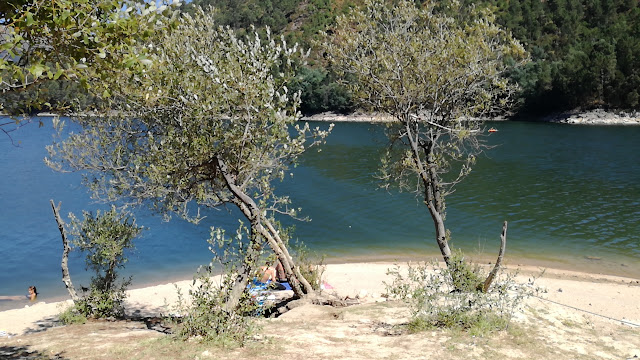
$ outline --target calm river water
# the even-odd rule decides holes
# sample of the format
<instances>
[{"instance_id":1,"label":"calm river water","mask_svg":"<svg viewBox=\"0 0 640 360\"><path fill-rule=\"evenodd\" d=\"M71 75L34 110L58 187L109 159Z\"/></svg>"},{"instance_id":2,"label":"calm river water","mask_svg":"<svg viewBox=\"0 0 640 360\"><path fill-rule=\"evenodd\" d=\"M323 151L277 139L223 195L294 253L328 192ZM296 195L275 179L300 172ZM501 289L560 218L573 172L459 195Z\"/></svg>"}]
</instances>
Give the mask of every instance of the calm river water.
<instances>
[{"instance_id":1,"label":"calm river water","mask_svg":"<svg viewBox=\"0 0 640 360\"><path fill-rule=\"evenodd\" d=\"M479 259L495 257L503 220L509 221L506 263L511 264L531 264L640 278L640 127L608 126L579 126L526 122L498 122L490 125L500 130L486 138L493 147L480 157L472 173L447 200L447 226L452 232L453 244ZM326 255L328 262L421 259L437 256L432 222L420 200L410 194L381 190L374 176L384 141L382 126L363 123L338 123L321 153L311 149L303 158L299 166L291 170L294 176L278 186L279 191L290 195L296 207L300 207L311 222L297 222L294 237L304 242L308 248ZM41 300L50 301L64 297L66 292L60 278L61 240L48 200L62 201L62 215L105 207L91 202L78 174L57 173L44 166L45 146L51 142L52 129L48 118L43 128L32 125L0 137L0 210L0 295L24 294L28 285L37 285ZM133 287L187 278L201 265L210 261L206 242L211 224L234 230L237 214L225 211L208 211L206 220L198 227L175 218L168 224L142 210L137 213L138 223L148 228L137 242L126 271L134 276ZM80 255L72 255L71 270L75 282L86 284L88 280ZM20 301L0 301L0 310L24 306Z\"/></svg>"}]
</instances>

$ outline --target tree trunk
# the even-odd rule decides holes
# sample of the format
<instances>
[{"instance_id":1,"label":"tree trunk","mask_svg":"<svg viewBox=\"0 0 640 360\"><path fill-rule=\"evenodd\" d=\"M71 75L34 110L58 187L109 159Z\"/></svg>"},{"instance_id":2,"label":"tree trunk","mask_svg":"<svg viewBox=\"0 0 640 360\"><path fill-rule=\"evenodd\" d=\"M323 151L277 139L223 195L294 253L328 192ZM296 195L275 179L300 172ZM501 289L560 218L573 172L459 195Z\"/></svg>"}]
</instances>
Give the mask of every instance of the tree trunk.
<instances>
[{"instance_id":1,"label":"tree trunk","mask_svg":"<svg viewBox=\"0 0 640 360\"><path fill-rule=\"evenodd\" d=\"M251 231L251 235L250 248L246 256L243 260L243 265L237 275L230 295L225 304L225 309L230 312L234 310L238 305L243 293L247 287L252 276L255 272L255 265L258 259L260 245L258 243L257 236L253 230L254 226L252 224Z\"/></svg>"},{"instance_id":2,"label":"tree trunk","mask_svg":"<svg viewBox=\"0 0 640 360\"><path fill-rule=\"evenodd\" d=\"M275 250L279 260L280 260L287 275L287 279L290 283L298 281L303 286L304 294L310 294L314 293L314 289L301 273L299 267L295 265L292 258L289 253L287 248L270 221L265 221L270 233L274 234L274 239L280 251ZM288 265L284 263L288 263Z\"/></svg>"},{"instance_id":3,"label":"tree trunk","mask_svg":"<svg viewBox=\"0 0 640 360\"><path fill-rule=\"evenodd\" d=\"M217 159L217 165L222 174L228 189L233 193L234 197L233 203L239 208L252 225L252 230L264 237L282 264L288 279L294 292L298 297L302 297L306 294L314 293L314 291L310 284L302 275L299 270L295 265L284 244L277 232L269 220L264 218L259 208L252 198L247 195L235 184L235 180L229 172L224 161L219 156ZM267 229L262 224L263 222L267 224Z\"/></svg>"},{"instance_id":4,"label":"tree trunk","mask_svg":"<svg viewBox=\"0 0 640 360\"><path fill-rule=\"evenodd\" d=\"M252 226L256 232L263 236L282 264L288 280L291 285L294 292L298 297L302 297L306 294L313 293L313 289L306 279L302 275L299 271L298 267L296 267L283 242L273 227L267 219L262 219L272 230L270 231L259 222ZM251 211L250 206L241 200L235 200L238 202L234 202L240 209L247 218L251 220L257 216L260 216Z\"/></svg>"},{"instance_id":5,"label":"tree trunk","mask_svg":"<svg viewBox=\"0 0 640 360\"><path fill-rule=\"evenodd\" d=\"M63 246L63 253L61 262L62 274L62 280L66 287L70 295L71 299L76 303L79 299L77 293L74 286L73 286L68 268L68 254L70 251L70 246L66 234L64 227L64 223L60 216L58 212L60 205L59 203L58 208L54 205L54 201L51 199L50 201L56 222L57 222L59 230L61 234Z\"/></svg>"},{"instance_id":6,"label":"tree trunk","mask_svg":"<svg viewBox=\"0 0 640 360\"><path fill-rule=\"evenodd\" d=\"M444 221L441 214L437 211L432 203L425 201L429 210L431 216L433 220L436 234L436 241L438 245L444 260L448 267L451 256L451 251L448 242Z\"/></svg>"},{"instance_id":7,"label":"tree trunk","mask_svg":"<svg viewBox=\"0 0 640 360\"><path fill-rule=\"evenodd\" d=\"M414 164L418 170L424 189L424 202L428 209L434 224L436 236L436 241L448 267L451 255L451 251L448 245L446 230L444 223L443 214L444 209L442 195L440 189L440 184L437 176L435 162L433 155L433 140L426 144L420 144L415 136L414 126L418 126L413 121L408 118L401 121L403 121L412 152ZM426 157L426 169L423 162L422 155Z\"/></svg>"},{"instance_id":8,"label":"tree trunk","mask_svg":"<svg viewBox=\"0 0 640 360\"><path fill-rule=\"evenodd\" d=\"M483 292L487 292L497 273L501 265L506 247L507 221L504 221L503 226L502 232L500 237L501 239L501 244L497 260L494 267L488 276L484 283L483 288Z\"/></svg>"}]
</instances>

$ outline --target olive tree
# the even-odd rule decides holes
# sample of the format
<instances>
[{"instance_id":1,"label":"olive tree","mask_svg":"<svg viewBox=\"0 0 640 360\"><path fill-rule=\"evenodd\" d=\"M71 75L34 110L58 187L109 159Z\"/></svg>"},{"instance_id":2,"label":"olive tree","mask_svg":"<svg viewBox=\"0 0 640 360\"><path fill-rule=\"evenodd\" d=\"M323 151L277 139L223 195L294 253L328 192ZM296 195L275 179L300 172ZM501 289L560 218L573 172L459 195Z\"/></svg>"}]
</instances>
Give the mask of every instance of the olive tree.
<instances>
[{"instance_id":1,"label":"olive tree","mask_svg":"<svg viewBox=\"0 0 640 360\"><path fill-rule=\"evenodd\" d=\"M110 0L37 0L33 1L15 0L7 0L0 3L0 90L4 91L24 88L42 80L64 78L77 78L87 75L80 71L90 68L98 68L107 63L128 66L148 59L144 53L134 51L136 42L149 36L155 31L169 23L165 19L171 10L171 5L179 5L179 2L163 1L164 5L157 2Z\"/></svg>"},{"instance_id":2,"label":"olive tree","mask_svg":"<svg viewBox=\"0 0 640 360\"><path fill-rule=\"evenodd\" d=\"M192 204L213 208L228 204L235 205L250 224L251 247L259 250L265 241L276 254L282 264L296 294L301 296L314 291L294 263L278 231L277 214L297 215L287 198L274 193L274 182L285 177L289 165L295 162L310 141L314 143L324 138L329 130L312 129L298 123L300 94L288 91L287 84L295 75L296 64L300 64L305 56L297 46L288 46L284 40L277 41L268 34L264 40L256 33L243 37L237 37L233 30L216 26L211 15L199 11L193 17L184 13L175 29L158 33L156 38L144 45L153 57L153 64L141 75L123 72L103 81L103 86L111 92L109 106L95 116L86 116L75 119L83 129L50 148L49 164L59 170L84 170L88 172L86 180L96 198L133 204L147 203L155 210L167 216L177 214L196 223L203 219ZM237 277L236 285L228 303L233 308L255 270L252 265L256 259L247 258Z\"/></svg>"},{"instance_id":3,"label":"olive tree","mask_svg":"<svg viewBox=\"0 0 640 360\"><path fill-rule=\"evenodd\" d=\"M134 218L125 213L120 213L113 207L108 211L103 211L98 210L96 216L89 212L83 211L82 221L71 214L72 233L74 238L73 244L76 249L86 254L86 267L94 272L95 276L91 278L89 293L84 295L80 300L75 302L77 308L86 316L103 317L124 315L124 308L123 303L126 297L126 290L132 278L119 278L118 269L123 268L128 260L126 251L134 248L133 239L138 236L142 229L136 225Z\"/></svg>"},{"instance_id":4,"label":"olive tree","mask_svg":"<svg viewBox=\"0 0 640 360\"><path fill-rule=\"evenodd\" d=\"M481 118L504 112L511 103L517 86L508 82L504 75L509 63L524 61L527 56L522 46L507 32L493 22L493 16L487 11L474 8L465 8L454 2L437 10L435 1L426 1L419 8L411 1L386 2L379 0L369 0L364 6L338 18L336 26L324 34L324 48L327 58L343 77L349 79L347 84L364 109L389 114L397 121L386 130L390 144L381 164L382 179L386 185L394 184L414 192L423 198L434 224L436 241L447 265L451 255L445 223L445 198L470 171L478 154L484 148L481 136L483 129Z\"/></svg>"},{"instance_id":5,"label":"olive tree","mask_svg":"<svg viewBox=\"0 0 640 360\"><path fill-rule=\"evenodd\" d=\"M66 226L59 213L60 204L56 207L52 199L50 201L54 216L62 237L63 247L63 255L61 264L64 283L74 303L74 309L85 317L105 318L113 316L120 317L124 315L124 308L123 304L126 297L126 290L131 281L131 277L119 279L118 269L123 269L128 261L127 251L134 248L133 239L137 237L143 229L136 224L135 218L126 212L119 212L113 205L109 211L97 211L96 215L83 210L83 220L78 219L74 214L70 213L70 228ZM86 270L92 270L94 274L88 288L83 288L83 296L78 296L75 287L72 282L68 267L68 253L73 250L79 251L85 254ZM71 240L67 237L68 229Z\"/></svg>"},{"instance_id":6,"label":"olive tree","mask_svg":"<svg viewBox=\"0 0 640 360\"><path fill-rule=\"evenodd\" d=\"M177 16L178 1L171 0L150 2L130 0L2 0L0 4L0 94L24 91L36 84L46 81L69 80L88 87L92 78L110 76L111 70L125 68L144 68L150 61L145 50L137 48L137 44L158 30L171 25L173 17ZM31 122L31 118L17 118L0 123L0 130L7 134L17 127ZM51 105L36 97L30 100L29 106L38 109L47 109ZM0 111L4 107L0 98Z\"/></svg>"}]
</instances>

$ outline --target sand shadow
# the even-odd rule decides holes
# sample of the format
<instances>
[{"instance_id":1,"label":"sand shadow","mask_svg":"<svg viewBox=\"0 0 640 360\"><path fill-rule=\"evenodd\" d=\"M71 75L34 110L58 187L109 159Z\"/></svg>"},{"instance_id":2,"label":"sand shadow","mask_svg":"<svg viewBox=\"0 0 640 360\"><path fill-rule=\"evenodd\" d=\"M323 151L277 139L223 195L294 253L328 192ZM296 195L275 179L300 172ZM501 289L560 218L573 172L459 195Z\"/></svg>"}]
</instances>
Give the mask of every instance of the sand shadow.
<instances>
[{"instance_id":1,"label":"sand shadow","mask_svg":"<svg viewBox=\"0 0 640 360\"><path fill-rule=\"evenodd\" d=\"M62 360L67 359L60 353L56 354L52 356L47 355L41 352L29 350L27 346L8 346L0 346L0 359L7 360Z\"/></svg>"},{"instance_id":2,"label":"sand shadow","mask_svg":"<svg viewBox=\"0 0 640 360\"><path fill-rule=\"evenodd\" d=\"M39 320L34 323L35 327L28 328L24 331L24 335L37 333L45 331L51 328L62 326L63 324L59 319L58 315L54 315Z\"/></svg>"}]
</instances>

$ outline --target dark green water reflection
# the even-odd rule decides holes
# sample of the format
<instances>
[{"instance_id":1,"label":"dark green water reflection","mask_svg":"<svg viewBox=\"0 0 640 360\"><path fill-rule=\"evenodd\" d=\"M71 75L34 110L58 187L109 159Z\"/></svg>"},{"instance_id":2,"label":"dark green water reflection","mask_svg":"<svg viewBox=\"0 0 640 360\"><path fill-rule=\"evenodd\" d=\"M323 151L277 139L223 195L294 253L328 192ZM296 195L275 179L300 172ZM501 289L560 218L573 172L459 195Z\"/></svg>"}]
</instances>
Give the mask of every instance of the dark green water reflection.
<instances>
[{"instance_id":1,"label":"dark green water reflection","mask_svg":"<svg viewBox=\"0 0 640 360\"><path fill-rule=\"evenodd\" d=\"M534 262L538 264L639 276L640 235L640 128L615 126L576 126L523 122L501 122L490 125L500 130L487 138L487 143L493 147L480 157L472 173L447 200L447 227L452 231L453 243L471 253L482 252L490 258L497 249L502 221L509 220L508 253L519 262ZM339 123L321 152L306 153L301 166L294 170L295 177L281 186L314 221L297 225L296 235L310 246L333 257L346 258L402 258L437 253L432 222L420 200L409 194L380 190L374 177L384 141L382 125Z\"/></svg>"}]
</instances>

